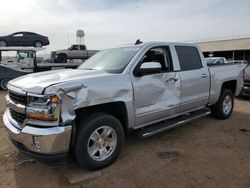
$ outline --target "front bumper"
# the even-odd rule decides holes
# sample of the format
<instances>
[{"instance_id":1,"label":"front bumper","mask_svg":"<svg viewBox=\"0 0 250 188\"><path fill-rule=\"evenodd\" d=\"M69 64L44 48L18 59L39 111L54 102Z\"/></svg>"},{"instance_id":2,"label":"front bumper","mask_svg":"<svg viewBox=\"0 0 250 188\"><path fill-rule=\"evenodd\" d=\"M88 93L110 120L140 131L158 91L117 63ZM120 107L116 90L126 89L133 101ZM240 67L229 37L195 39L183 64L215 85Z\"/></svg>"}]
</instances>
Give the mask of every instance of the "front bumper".
<instances>
[{"instance_id":1,"label":"front bumper","mask_svg":"<svg viewBox=\"0 0 250 188\"><path fill-rule=\"evenodd\" d=\"M10 114L9 108L7 108L4 114L3 118L4 126L13 144L20 150L28 155L35 156L34 158L40 158L39 157L46 159L53 158L53 156L61 156L64 154L68 153L70 146L72 127L72 125L65 126L47 127L35 127L28 124L21 129L15 126L12 122L14 121Z\"/></svg>"},{"instance_id":2,"label":"front bumper","mask_svg":"<svg viewBox=\"0 0 250 188\"><path fill-rule=\"evenodd\" d=\"M16 148L18 148L19 151L41 162L51 165L56 165L61 164L67 161L68 157L68 155L67 153L63 153L50 155L44 154L33 152L28 149L22 144L16 141L11 138L10 139L11 141Z\"/></svg>"}]
</instances>

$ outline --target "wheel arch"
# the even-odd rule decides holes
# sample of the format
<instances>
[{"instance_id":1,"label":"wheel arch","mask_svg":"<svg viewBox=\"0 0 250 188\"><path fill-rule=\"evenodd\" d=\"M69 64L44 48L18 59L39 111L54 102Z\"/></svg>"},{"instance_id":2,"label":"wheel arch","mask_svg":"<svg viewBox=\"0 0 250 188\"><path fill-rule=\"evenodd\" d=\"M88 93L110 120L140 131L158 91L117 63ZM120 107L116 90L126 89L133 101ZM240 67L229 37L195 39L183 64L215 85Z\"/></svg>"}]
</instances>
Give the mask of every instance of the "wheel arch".
<instances>
[{"instance_id":1,"label":"wheel arch","mask_svg":"<svg viewBox=\"0 0 250 188\"><path fill-rule=\"evenodd\" d=\"M101 104L85 107L75 110L76 116L75 122L76 122L76 128L78 123L77 122L78 122L89 115L90 113L101 112L106 113L112 115L118 119L121 123L123 127L125 133L128 133L128 115L127 108L125 103L121 101L116 101L118 102L113 102Z\"/></svg>"},{"instance_id":2,"label":"wheel arch","mask_svg":"<svg viewBox=\"0 0 250 188\"><path fill-rule=\"evenodd\" d=\"M43 42L40 40L35 40L34 44L33 42L34 47L36 43L39 42L42 44L43 47Z\"/></svg>"},{"instance_id":3,"label":"wheel arch","mask_svg":"<svg viewBox=\"0 0 250 188\"><path fill-rule=\"evenodd\" d=\"M222 91L224 89L228 89L232 91L235 96L237 84L237 80L229 80L231 81L226 81L222 83L221 90Z\"/></svg>"}]
</instances>

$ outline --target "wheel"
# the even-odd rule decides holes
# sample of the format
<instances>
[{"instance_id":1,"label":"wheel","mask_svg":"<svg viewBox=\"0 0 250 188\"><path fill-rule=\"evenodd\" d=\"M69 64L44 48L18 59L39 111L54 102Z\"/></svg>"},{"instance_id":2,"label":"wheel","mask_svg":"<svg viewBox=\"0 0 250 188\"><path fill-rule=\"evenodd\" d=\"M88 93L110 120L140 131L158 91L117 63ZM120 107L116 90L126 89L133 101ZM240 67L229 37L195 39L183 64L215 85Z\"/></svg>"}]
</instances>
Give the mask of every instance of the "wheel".
<instances>
[{"instance_id":1,"label":"wheel","mask_svg":"<svg viewBox=\"0 0 250 188\"><path fill-rule=\"evenodd\" d=\"M234 95L232 91L228 89L223 89L221 92L218 102L211 108L212 116L217 118L220 119L226 119L230 117L232 113L234 105Z\"/></svg>"},{"instance_id":2,"label":"wheel","mask_svg":"<svg viewBox=\"0 0 250 188\"><path fill-rule=\"evenodd\" d=\"M2 40L0 42L0 47L6 47L7 46L7 42Z\"/></svg>"},{"instance_id":3,"label":"wheel","mask_svg":"<svg viewBox=\"0 0 250 188\"><path fill-rule=\"evenodd\" d=\"M122 126L119 120L112 116L104 113L94 113L86 119L79 122L78 127L79 127L75 145L74 150L74 155L77 162L83 167L93 170L99 169L107 166L114 162L118 156L120 152L122 145L124 141L124 131Z\"/></svg>"},{"instance_id":4,"label":"wheel","mask_svg":"<svg viewBox=\"0 0 250 188\"><path fill-rule=\"evenodd\" d=\"M67 61L67 55L65 54L58 54L57 62L58 61L60 63L66 63Z\"/></svg>"},{"instance_id":5,"label":"wheel","mask_svg":"<svg viewBox=\"0 0 250 188\"><path fill-rule=\"evenodd\" d=\"M7 79L2 79L0 83L0 85L2 89L3 90L7 91L8 89L7 90L7 85L10 79L6 78Z\"/></svg>"},{"instance_id":6,"label":"wheel","mask_svg":"<svg viewBox=\"0 0 250 188\"><path fill-rule=\"evenodd\" d=\"M34 44L34 47L41 48L43 46L42 42L38 41L37 40Z\"/></svg>"}]
</instances>

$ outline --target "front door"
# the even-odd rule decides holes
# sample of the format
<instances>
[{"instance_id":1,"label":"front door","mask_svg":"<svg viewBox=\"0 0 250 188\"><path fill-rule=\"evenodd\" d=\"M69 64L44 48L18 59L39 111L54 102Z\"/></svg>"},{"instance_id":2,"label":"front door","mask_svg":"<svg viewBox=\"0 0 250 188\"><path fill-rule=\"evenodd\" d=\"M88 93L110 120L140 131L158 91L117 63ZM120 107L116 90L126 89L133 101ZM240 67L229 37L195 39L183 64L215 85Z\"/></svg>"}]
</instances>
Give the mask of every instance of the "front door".
<instances>
[{"instance_id":1,"label":"front door","mask_svg":"<svg viewBox=\"0 0 250 188\"><path fill-rule=\"evenodd\" d=\"M14 33L10 39L11 42L10 42L12 46L24 46L25 41L24 34L22 33L15 33L15 35Z\"/></svg>"},{"instance_id":2,"label":"front door","mask_svg":"<svg viewBox=\"0 0 250 188\"><path fill-rule=\"evenodd\" d=\"M180 80L178 72L172 72L172 61L168 47L156 47L149 50L143 57L138 64L137 67L144 63L151 62L159 62L161 65L161 73L142 75L144 76L136 76L132 77L132 79L134 90L134 94L135 122L135 126L139 127L144 125L158 121L172 115L178 114L179 106L180 84ZM137 68L133 71L135 72Z\"/></svg>"}]
</instances>

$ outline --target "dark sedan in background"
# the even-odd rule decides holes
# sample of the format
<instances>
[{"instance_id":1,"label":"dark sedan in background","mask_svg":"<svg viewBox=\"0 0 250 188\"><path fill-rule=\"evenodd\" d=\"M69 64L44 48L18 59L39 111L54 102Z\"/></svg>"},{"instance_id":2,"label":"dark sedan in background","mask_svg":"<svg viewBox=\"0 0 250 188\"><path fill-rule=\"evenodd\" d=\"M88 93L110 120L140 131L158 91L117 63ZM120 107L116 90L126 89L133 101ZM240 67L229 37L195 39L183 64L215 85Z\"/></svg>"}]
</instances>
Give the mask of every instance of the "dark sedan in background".
<instances>
[{"instance_id":1,"label":"dark sedan in background","mask_svg":"<svg viewBox=\"0 0 250 188\"><path fill-rule=\"evenodd\" d=\"M18 32L5 36L0 37L0 47L9 46L29 46L40 47L45 46L50 44L49 40L47 36L44 36L36 33L30 32Z\"/></svg>"}]
</instances>

